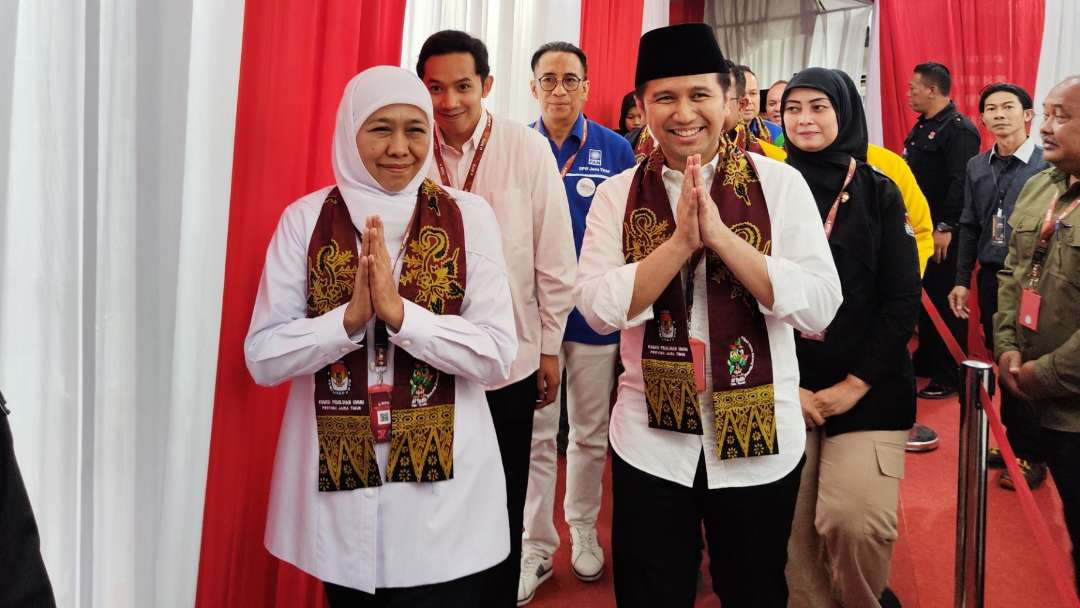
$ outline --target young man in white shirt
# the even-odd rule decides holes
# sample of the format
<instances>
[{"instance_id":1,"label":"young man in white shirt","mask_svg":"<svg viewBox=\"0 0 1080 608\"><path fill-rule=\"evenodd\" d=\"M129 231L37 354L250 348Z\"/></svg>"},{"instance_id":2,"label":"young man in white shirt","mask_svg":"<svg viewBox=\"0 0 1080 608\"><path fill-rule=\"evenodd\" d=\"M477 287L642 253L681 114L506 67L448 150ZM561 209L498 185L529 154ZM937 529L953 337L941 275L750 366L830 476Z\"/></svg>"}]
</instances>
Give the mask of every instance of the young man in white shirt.
<instances>
[{"instance_id":1,"label":"young man in white shirt","mask_svg":"<svg viewBox=\"0 0 1080 608\"><path fill-rule=\"evenodd\" d=\"M614 380L618 334L598 335L589 328L581 315L575 311L569 316L560 358L567 372L567 413L569 424L569 443L566 453L566 485L564 511L572 542L570 569L577 578L588 583L599 579L604 571L604 553L596 536L596 523L601 504L603 474L607 457L607 437L610 396ZM589 91L587 56L578 46L565 42L548 42L535 51L531 63L534 78L529 87L541 106L541 118L531 126L549 140L551 152L557 161L569 203L575 247L580 247L591 202L597 185L636 164L631 146L622 136L585 117L583 110ZM522 567L517 599L519 607L531 601L538 586L552 575L552 557L560 543L553 515L557 469L556 438L560 415L558 406L537 410L534 420L531 467L525 510Z\"/></svg>"},{"instance_id":2,"label":"young man in white shirt","mask_svg":"<svg viewBox=\"0 0 1080 608\"><path fill-rule=\"evenodd\" d=\"M493 208L500 227L502 245L510 281L519 350L506 383L489 387L488 399L497 434L507 486L511 552L494 582L506 607L516 604L520 567L523 512L528 481L534 409L549 406L557 397L560 380L558 356L568 315L571 309L576 263L568 203L560 176L546 139L532 128L490 114L483 108L482 99L490 92L493 82L484 43L462 31L447 30L431 35L422 47L416 70L432 97L437 127L431 178L444 185L481 195Z\"/></svg>"},{"instance_id":3,"label":"young man in white shirt","mask_svg":"<svg viewBox=\"0 0 1080 608\"><path fill-rule=\"evenodd\" d=\"M787 606L786 550L798 488L806 435L799 400L793 329L812 334L824 330L841 303L840 284L824 233L805 229L821 222L806 181L793 168L725 144L723 133L729 75L711 28L702 24L684 24L651 31L641 38L636 77L638 99L659 146L642 164L600 185L592 204L580 259L574 301L592 328L602 334L621 330L621 356L625 368L611 419L610 438L613 449L613 562L616 596L619 606L693 606L704 521L714 591L725 606Z\"/></svg>"}]
</instances>

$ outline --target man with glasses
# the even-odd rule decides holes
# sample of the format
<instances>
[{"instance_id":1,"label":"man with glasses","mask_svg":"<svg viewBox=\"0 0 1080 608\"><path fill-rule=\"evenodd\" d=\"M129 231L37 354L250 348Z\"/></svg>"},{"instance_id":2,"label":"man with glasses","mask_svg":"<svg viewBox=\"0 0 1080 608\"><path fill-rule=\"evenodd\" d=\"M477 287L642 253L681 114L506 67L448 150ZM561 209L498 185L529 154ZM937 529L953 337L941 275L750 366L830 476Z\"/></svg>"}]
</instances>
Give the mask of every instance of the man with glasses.
<instances>
[{"instance_id":1,"label":"man with glasses","mask_svg":"<svg viewBox=\"0 0 1080 608\"><path fill-rule=\"evenodd\" d=\"M435 118L434 165L430 177L443 185L468 191L483 197L492 207L498 221L512 298L519 349L506 384L488 387L487 395L506 479L511 550L506 562L498 567L492 583L496 606L510 606L516 601L521 553L522 518L528 481L534 408L544 408L556 400L560 378L558 360L567 317L572 307L572 290L576 269L569 210L565 192L547 142L536 130L487 112L481 103L494 85L485 44L462 31L446 30L432 35L422 46L416 70L432 97Z\"/></svg>"},{"instance_id":2,"label":"man with glasses","mask_svg":"<svg viewBox=\"0 0 1080 608\"><path fill-rule=\"evenodd\" d=\"M593 331L575 309L568 318L559 359L567 374L567 412L569 423L564 510L572 541L571 570L577 578L588 583L599 579L604 571L604 553L596 538L596 522L601 503L602 477L606 461L609 400L614 381L615 362L619 339L618 333L602 336ZM531 65L534 77L529 87L541 106L541 118L531 126L547 138L567 194L575 247L580 251L590 204L598 185L636 164L631 146L622 136L585 117L582 111L589 92L586 55L578 46L565 42L550 42L540 47L532 57ZM538 586L552 576L552 556L560 544L553 517L557 464L556 438L560 412L556 406L535 411L532 440L532 456L525 510L521 571L517 599L519 607L532 600Z\"/></svg>"}]
</instances>

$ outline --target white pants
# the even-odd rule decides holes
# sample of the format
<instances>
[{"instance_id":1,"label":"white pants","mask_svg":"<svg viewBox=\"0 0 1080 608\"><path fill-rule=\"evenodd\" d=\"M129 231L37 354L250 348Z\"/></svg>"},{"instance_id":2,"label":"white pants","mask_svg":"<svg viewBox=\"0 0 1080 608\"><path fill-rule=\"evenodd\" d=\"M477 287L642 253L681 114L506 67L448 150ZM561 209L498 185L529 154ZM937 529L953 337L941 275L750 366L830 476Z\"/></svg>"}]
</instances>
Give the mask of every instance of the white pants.
<instances>
[{"instance_id":1,"label":"white pants","mask_svg":"<svg viewBox=\"0 0 1080 608\"><path fill-rule=\"evenodd\" d=\"M610 394L615 380L614 375L618 344L595 345L564 341L560 354L560 368L565 367L569 432L564 510L567 523L571 526L594 527L601 504L603 474L607 456ZM559 535L554 524L554 501L557 472L557 448L556 443L560 414L560 396L553 403L535 412L534 417L530 471L524 516L523 553L531 550L553 555L559 546Z\"/></svg>"}]
</instances>

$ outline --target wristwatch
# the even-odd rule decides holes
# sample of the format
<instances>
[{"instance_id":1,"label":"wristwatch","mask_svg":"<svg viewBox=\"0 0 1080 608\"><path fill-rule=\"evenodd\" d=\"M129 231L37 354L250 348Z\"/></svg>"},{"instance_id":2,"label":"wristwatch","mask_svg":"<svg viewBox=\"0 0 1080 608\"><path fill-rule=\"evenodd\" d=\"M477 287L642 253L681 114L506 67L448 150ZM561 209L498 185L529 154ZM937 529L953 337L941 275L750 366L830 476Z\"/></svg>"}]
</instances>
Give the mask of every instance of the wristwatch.
<instances>
[{"instance_id":1,"label":"wristwatch","mask_svg":"<svg viewBox=\"0 0 1080 608\"><path fill-rule=\"evenodd\" d=\"M950 233L954 230L953 226L945 222L939 222L935 228L936 231L946 233Z\"/></svg>"}]
</instances>

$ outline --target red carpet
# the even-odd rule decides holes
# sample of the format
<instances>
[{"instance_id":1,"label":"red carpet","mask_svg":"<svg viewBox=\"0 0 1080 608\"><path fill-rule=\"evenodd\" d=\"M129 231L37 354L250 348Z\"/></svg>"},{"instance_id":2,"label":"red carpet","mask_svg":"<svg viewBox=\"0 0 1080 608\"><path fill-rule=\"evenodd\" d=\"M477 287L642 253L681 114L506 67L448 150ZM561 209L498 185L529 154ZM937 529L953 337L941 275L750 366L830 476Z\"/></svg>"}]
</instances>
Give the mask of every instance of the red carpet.
<instances>
[{"instance_id":1,"label":"red carpet","mask_svg":"<svg viewBox=\"0 0 1080 608\"><path fill-rule=\"evenodd\" d=\"M907 454L906 477L901 486L900 537L895 549L890 584L905 608L943 608L953 605L956 476L959 405L955 398L948 400L919 402L919 421L937 430L942 439L940 448L930 453ZM996 486L998 471L990 471L988 487L987 576L987 606L1005 608L1054 607L1059 605L1041 557L1029 537L1028 528L1014 493ZM530 608L595 608L615 606L610 569L595 583L581 583L569 570L570 543L561 508L565 461L561 458L555 513L562 540L554 561L554 576L540 587ZM1050 481L1033 493L1063 551L1067 551L1069 543L1061 513L1061 505ZM609 468L605 476L604 500L600 515L598 535L606 556L610 561L610 527L611 505ZM721 603L712 595L707 579L699 593L697 606L717 608Z\"/></svg>"}]
</instances>

